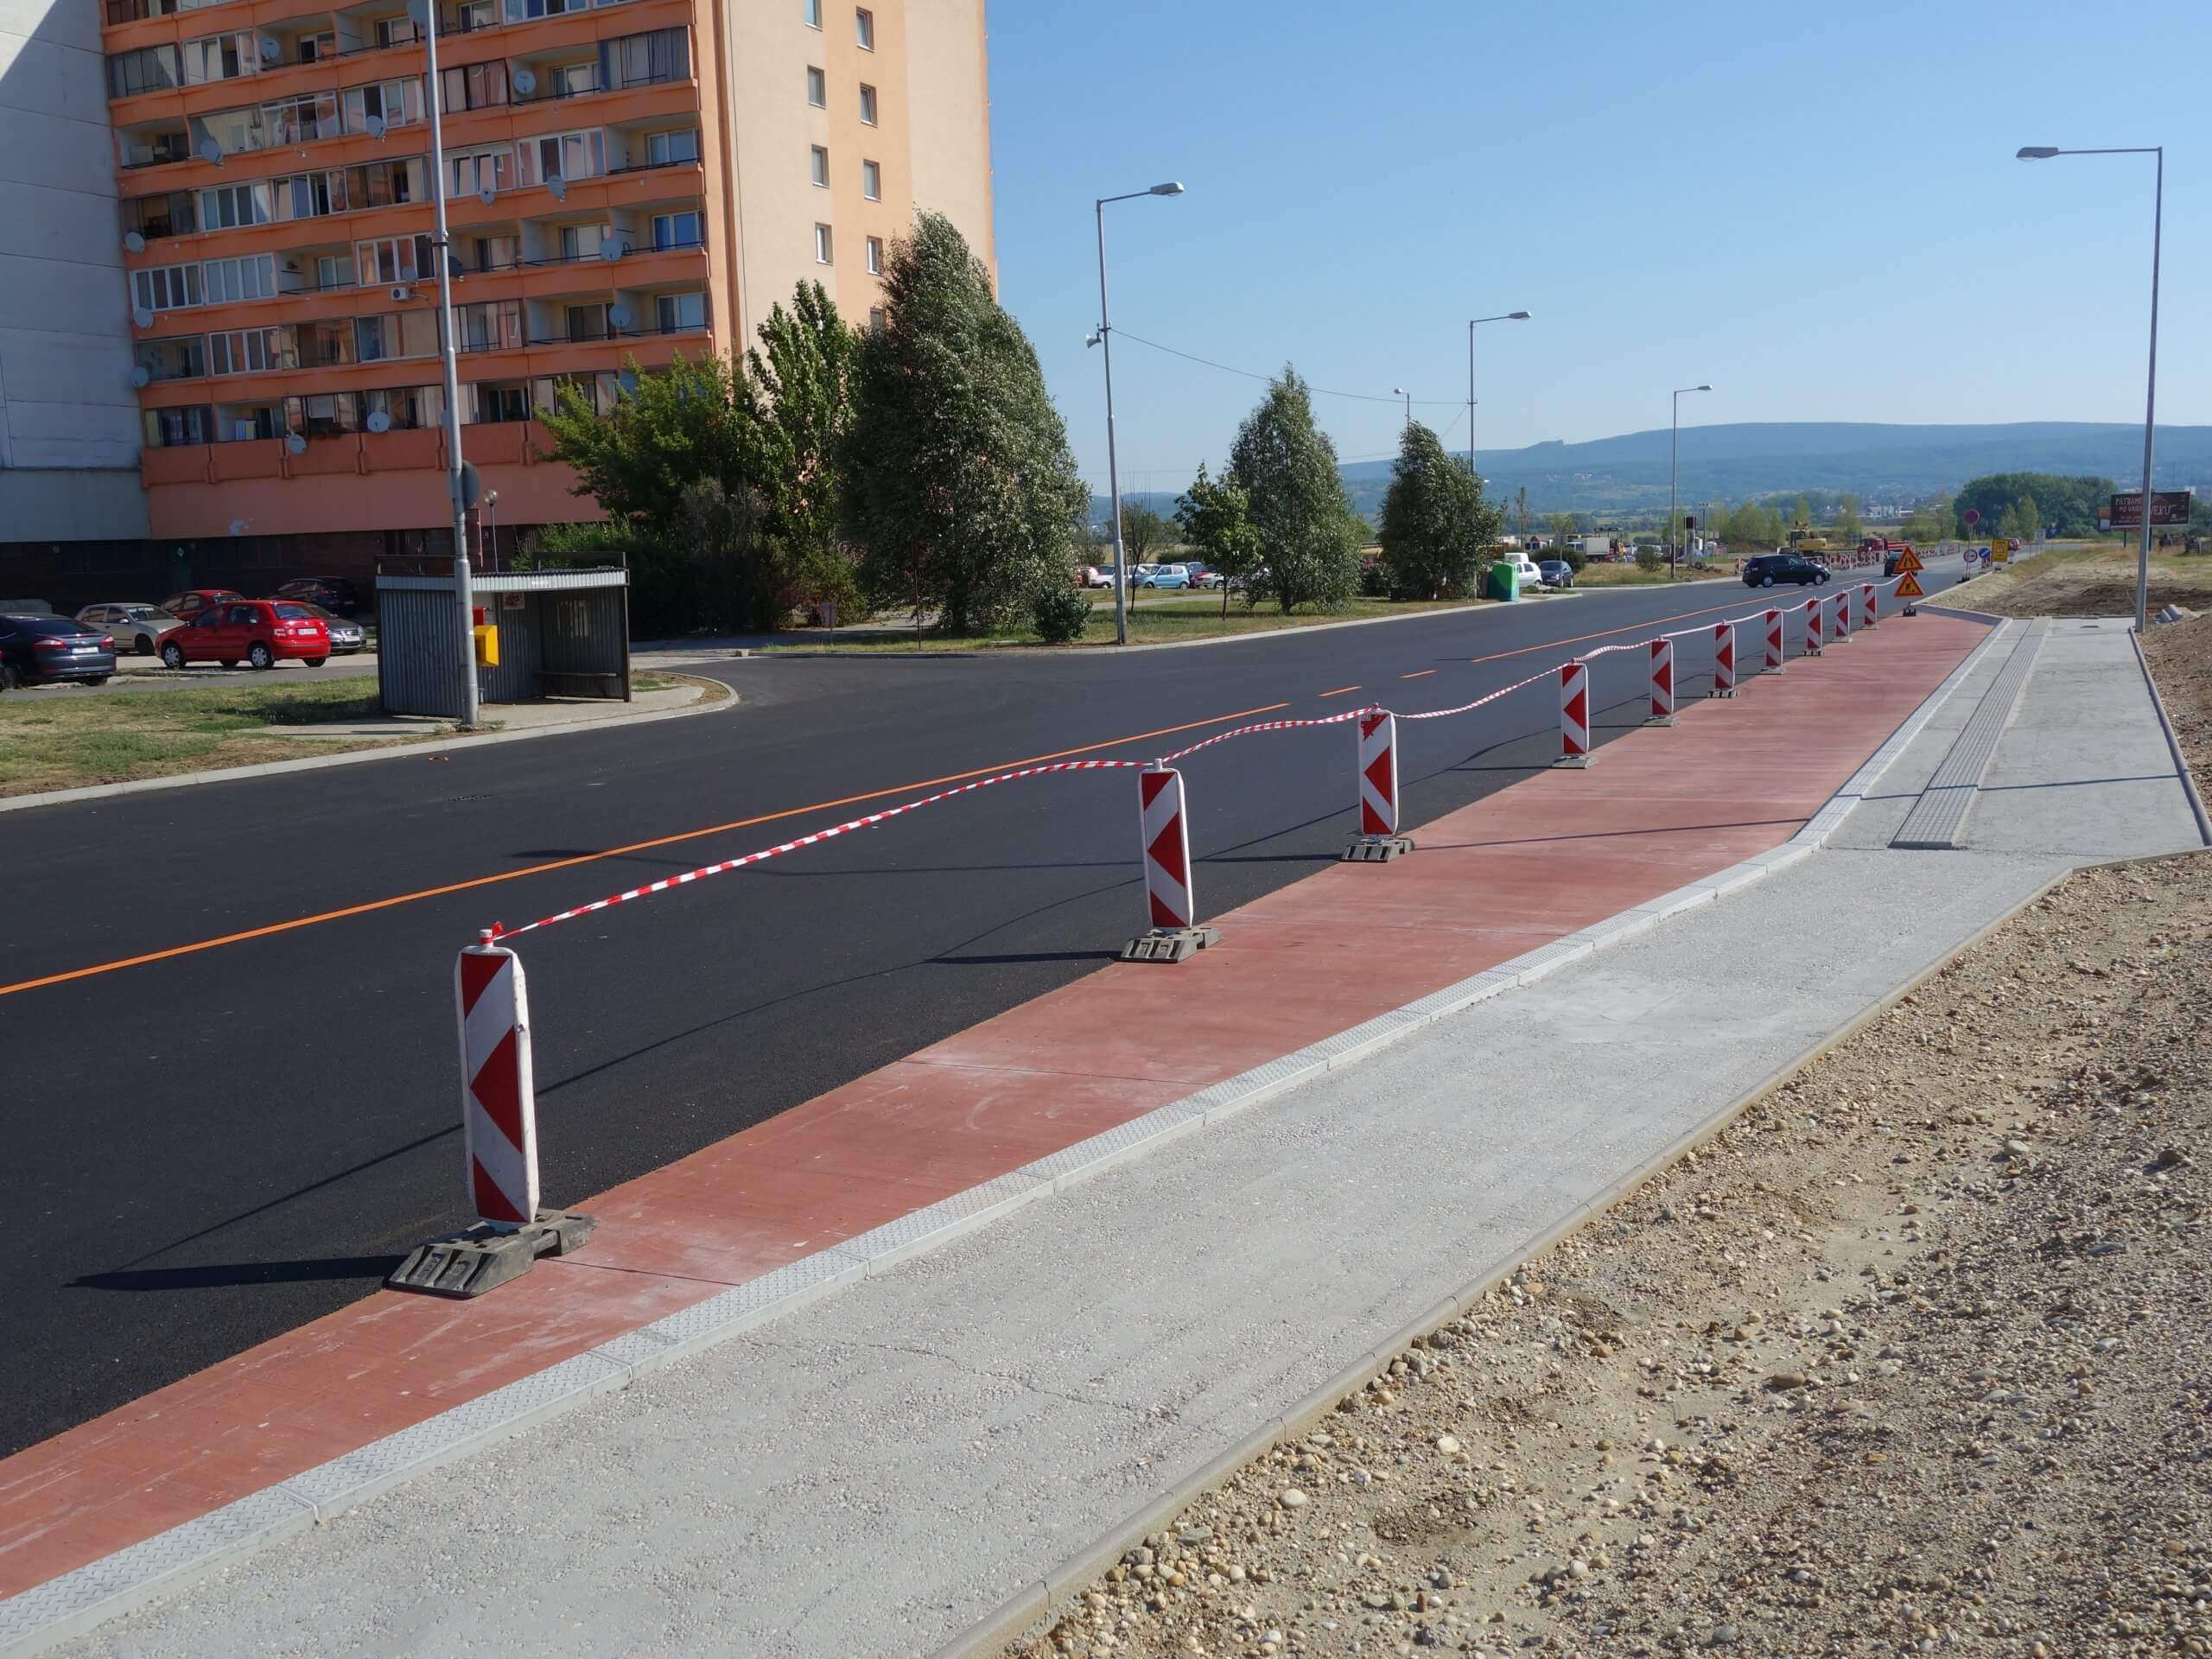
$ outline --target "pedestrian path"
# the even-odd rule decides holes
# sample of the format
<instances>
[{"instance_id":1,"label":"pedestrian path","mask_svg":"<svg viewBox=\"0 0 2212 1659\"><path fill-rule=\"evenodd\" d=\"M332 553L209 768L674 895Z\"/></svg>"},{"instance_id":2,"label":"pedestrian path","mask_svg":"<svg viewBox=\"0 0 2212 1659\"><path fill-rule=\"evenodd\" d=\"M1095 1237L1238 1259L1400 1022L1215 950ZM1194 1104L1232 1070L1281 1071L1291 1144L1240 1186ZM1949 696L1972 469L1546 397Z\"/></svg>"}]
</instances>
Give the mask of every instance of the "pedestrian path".
<instances>
[{"instance_id":1,"label":"pedestrian path","mask_svg":"<svg viewBox=\"0 0 2212 1659\"><path fill-rule=\"evenodd\" d=\"M1635 732L1607 746L1590 771L1544 773L1419 829L1420 853L1394 864L1336 867L1217 918L1224 944L1179 967L1116 966L979 1026L660 1171L591 1198L553 1196L601 1219L592 1246L472 1304L381 1294L0 1463L0 1597L40 1591L48 1607L100 1596L100 1573L64 1579L136 1544L194 1567L233 1538L328 1518L426 1461L466 1451L525 1410L550 1410L631 1381L630 1369L728 1312L728 1296L769 1300L869 1273L958 1224L1030 1197L1051 1160L1235 1077L1243 1077L1783 843L1817 811L1985 636L1981 623L1932 614L1890 623L1729 700L1688 706L1677 729ZM473 1419L470 1402L515 1388L494 1408Z\"/></svg>"}]
</instances>

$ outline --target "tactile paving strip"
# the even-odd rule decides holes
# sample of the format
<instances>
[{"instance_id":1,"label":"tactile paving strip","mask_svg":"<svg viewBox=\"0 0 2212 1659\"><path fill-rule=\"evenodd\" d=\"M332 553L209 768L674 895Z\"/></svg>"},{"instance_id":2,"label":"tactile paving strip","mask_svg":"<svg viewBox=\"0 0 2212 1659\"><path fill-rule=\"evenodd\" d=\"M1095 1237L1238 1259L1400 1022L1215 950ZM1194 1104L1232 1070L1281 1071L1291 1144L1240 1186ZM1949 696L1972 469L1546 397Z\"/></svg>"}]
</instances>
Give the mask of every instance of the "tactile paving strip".
<instances>
[{"instance_id":1,"label":"tactile paving strip","mask_svg":"<svg viewBox=\"0 0 2212 1659\"><path fill-rule=\"evenodd\" d=\"M2009 657L1889 845L1897 849L1953 849L1963 845L1966 819L2004 731L2008 727L2050 625L2049 618L2036 620L2013 645Z\"/></svg>"}]
</instances>

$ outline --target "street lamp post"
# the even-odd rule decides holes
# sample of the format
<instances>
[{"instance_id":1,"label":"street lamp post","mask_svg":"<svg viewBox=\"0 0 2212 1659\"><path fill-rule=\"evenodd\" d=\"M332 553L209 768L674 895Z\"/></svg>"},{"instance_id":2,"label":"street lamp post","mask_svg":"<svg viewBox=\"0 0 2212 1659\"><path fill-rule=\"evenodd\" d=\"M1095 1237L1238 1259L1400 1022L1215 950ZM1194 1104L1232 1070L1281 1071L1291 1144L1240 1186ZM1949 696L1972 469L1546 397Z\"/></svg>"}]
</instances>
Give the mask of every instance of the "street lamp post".
<instances>
[{"instance_id":1,"label":"street lamp post","mask_svg":"<svg viewBox=\"0 0 2212 1659\"><path fill-rule=\"evenodd\" d=\"M1475 380L1475 329L1479 323L1509 320L1516 321L1529 320L1531 314L1524 309L1511 313L1471 320L1469 323L1468 359L1468 458L1470 472L1479 484L1479 475L1476 467L1474 439Z\"/></svg>"},{"instance_id":2,"label":"street lamp post","mask_svg":"<svg viewBox=\"0 0 2212 1659\"><path fill-rule=\"evenodd\" d=\"M1143 191L1095 200L1102 321L1087 343L1101 346L1103 355L1111 503L1114 522L1116 633L1116 644L1127 644L1127 615L1129 580L1124 553L1122 501L1119 492L1110 346L1110 323L1106 270L1103 207L1110 203L1147 196L1175 196L1184 193L1185 187L1179 181L1160 183Z\"/></svg>"},{"instance_id":3,"label":"street lamp post","mask_svg":"<svg viewBox=\"0 0 2212 1659\"><path fill-rule=\"evenodd\" d=\"M461 728L473 729L480 721L480 704L474 653L473 586L468 553L467 515L459 413L459 392L444 167L437 41L441 24L435 0L420 0L409 10L421 27L425 45L435 233L433 247L437 272L446 447L454 539L454 570L461 646L460 663L463 689Z\"/></svg>"},{"instance_id":4,"label":"street lamp post","mask_svg":"<svg viewBox=\"0 0 2212 1659\"><path fill-rule=\"evenodd\" d=\"M1669 581L1675 580L1678 574L1680 545L1675 538L1679 533L1677 489L1679 426L1679 397L1686 392L1707 392L1713 389L1708 384L1674 390L1672 399L1673 414L1670 437L1670 501L1666 543L1669 550Z\"/></svg>"},{"instance_id":5,"label":"street lamp post","mask_svg":"<svg viewBox=\"0 0 2212 1659\"><path fill-rule=\"evenodd\" d=\"M2060 156L2152 154L2155 158L2153 244L2140 516L2135 625L2139 635L2147 628L2148 569L2152 543L2156 373L2163 206L2163 146L2069 149L2047 146L2032 146L2018 149L2015 158L2025 161L2048 159Z\"/></svg>"},{"instance_id":6,"label":"street lamp post","mask_svg":"<svg viewBox=\"0 0 2212 1659\"><path fill-rule=\"evenodd\" d=\"M1407 388L1396 387L1392 389L1394 395L1401 396L1405 401L1403 426L1408 429L1412 424L1410 412L1410 394Z\"/></svg>"}]
</instances>

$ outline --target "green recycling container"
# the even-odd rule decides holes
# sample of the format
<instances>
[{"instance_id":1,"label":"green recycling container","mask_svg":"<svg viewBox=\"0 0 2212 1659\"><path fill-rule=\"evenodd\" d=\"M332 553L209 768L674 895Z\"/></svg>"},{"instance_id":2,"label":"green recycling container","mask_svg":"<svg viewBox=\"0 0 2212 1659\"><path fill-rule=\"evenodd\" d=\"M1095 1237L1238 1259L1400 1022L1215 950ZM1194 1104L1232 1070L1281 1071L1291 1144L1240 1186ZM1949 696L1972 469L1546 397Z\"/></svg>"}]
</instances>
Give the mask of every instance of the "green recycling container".
<instances>
[{"instance_id":1,"label":"green recycling container","mask_svg":"<svg viewBox=\"0 0 2212 1659\"><path fill-rule=\"evenodd\" d=\"M1499 559L1491 565L1489 574L1489 594L1494 600L1511 601L1517 600L1519 580L1517 566Z\"/></svg>"}]
</instances>

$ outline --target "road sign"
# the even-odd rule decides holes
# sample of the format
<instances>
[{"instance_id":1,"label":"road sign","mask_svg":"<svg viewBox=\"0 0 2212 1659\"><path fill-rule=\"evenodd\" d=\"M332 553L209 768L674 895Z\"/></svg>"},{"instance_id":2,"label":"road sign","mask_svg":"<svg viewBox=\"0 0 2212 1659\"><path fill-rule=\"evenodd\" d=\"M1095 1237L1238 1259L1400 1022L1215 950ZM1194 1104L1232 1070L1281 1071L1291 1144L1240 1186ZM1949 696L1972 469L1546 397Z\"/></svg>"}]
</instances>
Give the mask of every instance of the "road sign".
<instances>
[{"instance_id":1,"label":"road sign","mask_svg":"<svg viewBox=\"0 0 2212 1659\"><path fill-rule=\"evenodd\" d=\"M2190 518L2192 491L2154 491L2152 495L2152 522L2154 526L2185 524ZM2113 529L2141 529L2142 494L2140 491L2112 494L2107 517Z\"/></svg>"},{"instance_id":2,"label":"road sign","mask_svg":"<svg viewBox=\"0 0 2212 1659\"><path fill-rule=\"evenodd\" d=\"M1925 567L1916 553L1908 546L1899 553L1894 566L1894 573L1908 575L1923 570Z\"/></svg>"},{"instance_id":3,"label":"road sign","mask_svg":"<svg viewBox=\"0 0 2212 1659\"><path fill-rule=\"evenodd\" d=\"M1900 599L1910 600L1925 596L1924 590L1919 586L1913 573L1908 570L1902 575L1896 589L1896 596Z\"/></svg>"},{"instance_id":4,"label":"road sign","mask_svg":"<svg viewBox=\"0 0 2212 1659\"><path fill-rule=\"evenodd\" d=\"M1980 515L1978 510L1970 508L1964 511L1962 516L1964 523L1971 529L1979 520Z\"/></svg>"},{"instance_id":5,"label":"road sign","mask_svg":"<svg viewBox=\"0 0 2212 1659\"><path fill-rule=\"evenodd\" d=\"M1993 556L1995 563L2001 564L2009 563L2012 555L2011 538L1999 537L1993 543Z\"/></svg>"}]
</instances>

